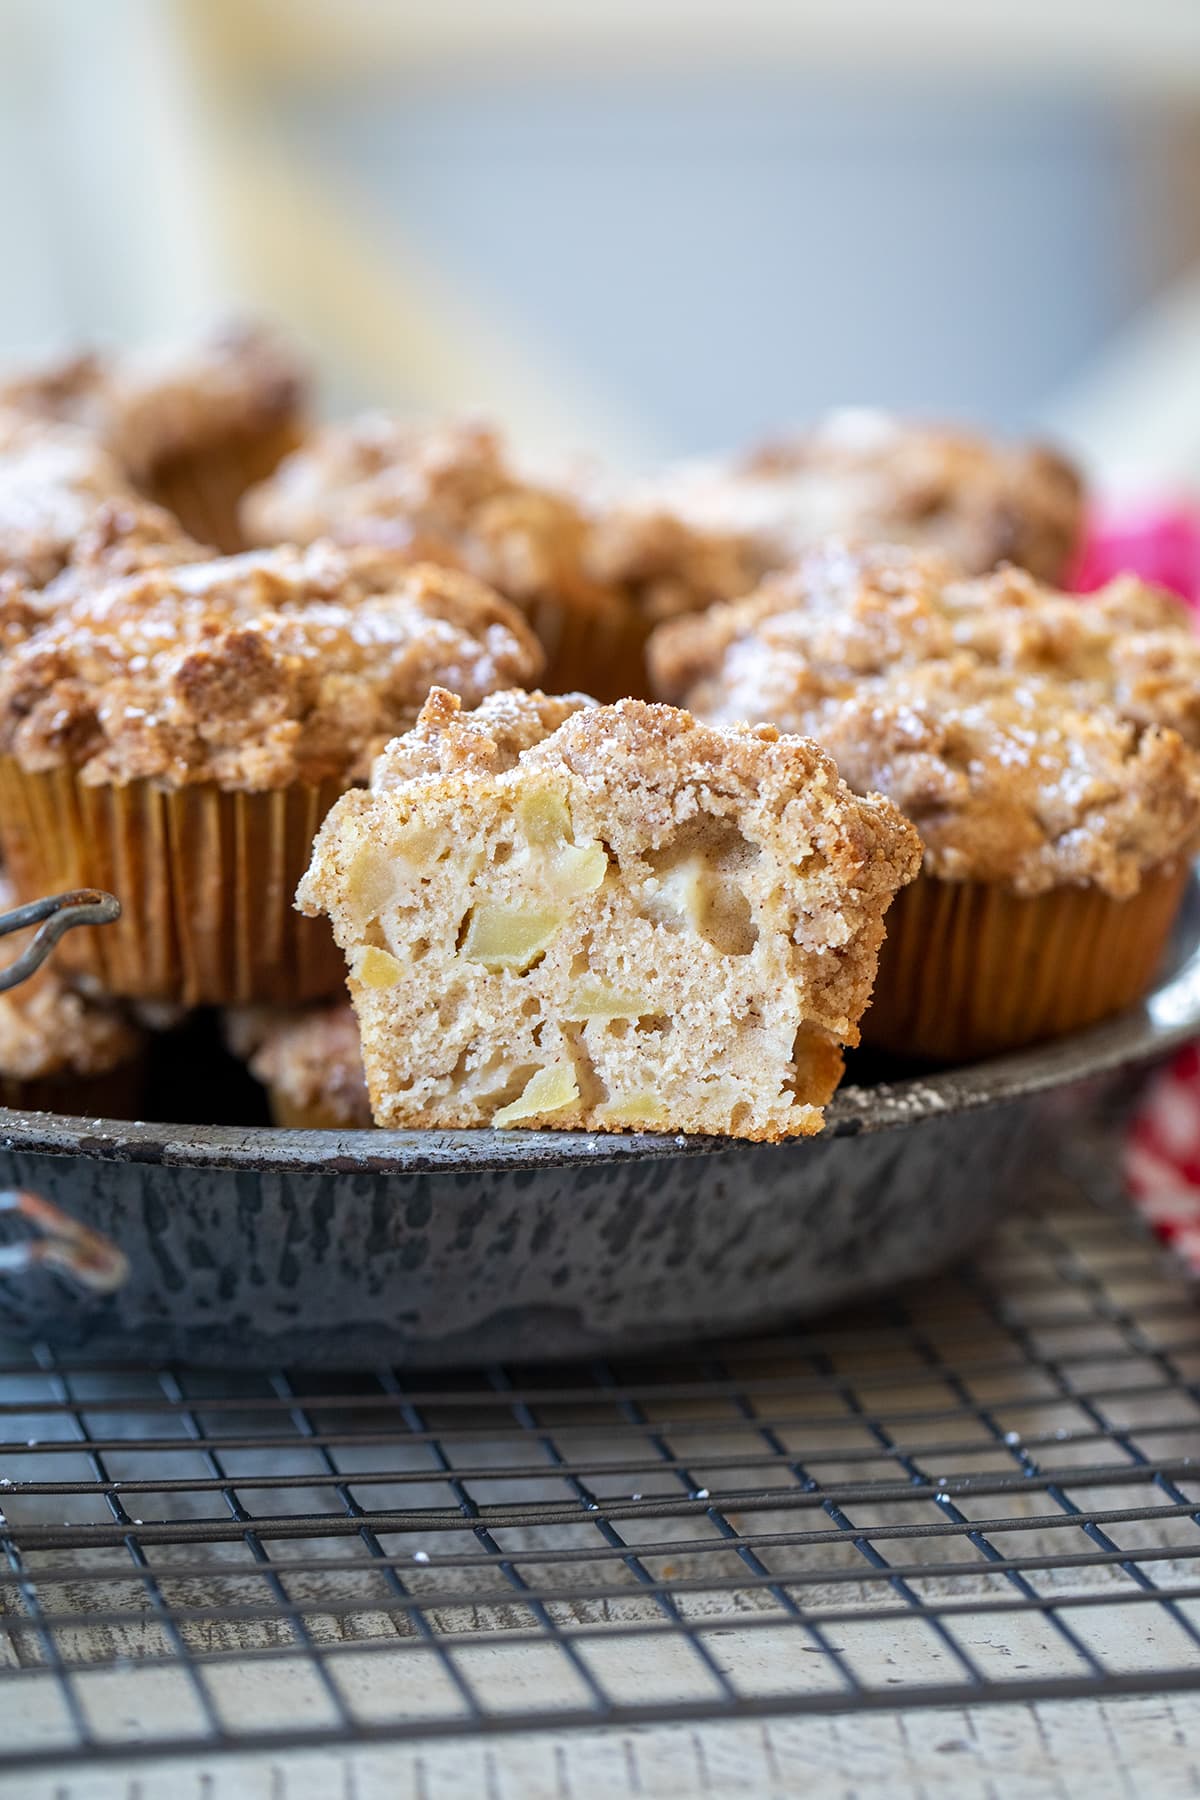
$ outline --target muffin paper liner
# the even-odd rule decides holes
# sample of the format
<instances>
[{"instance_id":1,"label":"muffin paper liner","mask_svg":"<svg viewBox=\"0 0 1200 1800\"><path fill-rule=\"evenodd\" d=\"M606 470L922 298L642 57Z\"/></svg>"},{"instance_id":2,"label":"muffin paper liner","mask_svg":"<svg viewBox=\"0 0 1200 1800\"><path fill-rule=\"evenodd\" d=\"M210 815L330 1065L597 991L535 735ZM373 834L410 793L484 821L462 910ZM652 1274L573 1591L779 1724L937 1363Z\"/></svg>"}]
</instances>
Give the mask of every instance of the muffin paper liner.
<instances>
[{"instance_id":1,"label":"muffin paper liner","mask_svg":"<svg viewBox=\"0 0 1200 1800\"><path fill-rule=\"evenodd\" d=\"M607 598L603 604L556 603L543 599L527 610L527 618L546 651L547 664L539 684L546 693L583 692L602 702L629 696L640 697L648 693L644 651L648 633L642 614L631 604Z\"/></svg>"},{"instance_id":2,"label":"muffin paper liner","mask_svg":"<svg viewBox=\"0 0 1200 1800\"><path fill-rule=\"evenodd\" d=\"M298 446L301 434L290 424L165 461L154 470L143 485L148 496L174 514L191 537L228 555L248 547L239 520L240 501L248 488L269 476L285 455Z\"/></svg>"},{"instance_id":3,"label":"muffin paper liner","mask_svg":"<svg viewBox=\"0 0 1200 1800\"><path fill-rule=\"evenodd\" d=\"M999 884L942 881L923 875L898 895L889 912L873 1000L862 1022L863 1043L890 1053L943 1062L966 1061L1063 1035L1115 1014L1137 1001L1151 986L1186 885L1189 865L1183 861L1148 871L1136 896L1119 901L1092 887L1063 887L1035 897L1015 896Z\"/></svg>"},{"instance_id":4,"label":"muffin paper liner","mask_svg":"<svg viewBox=\"0 0 1200 1800\"><path fill-rule=\"evenodd\" d=\"M293 908L294 889L306 868L315 832L344 783L300 784L260 793L229 792L209 783L175 789L140 780L126 785L85 786L69 768L30 774L11 758L0 758L0 845L20 901L81 886L98 886L118 896L123 916L113 925L67 934L55 953L60 966L91 976L101 991L120 996L195 1005L248 1003L297 1004L335 994L344 980L345 966L326 919L303 919Z\"/></svg>"}]
</instances>

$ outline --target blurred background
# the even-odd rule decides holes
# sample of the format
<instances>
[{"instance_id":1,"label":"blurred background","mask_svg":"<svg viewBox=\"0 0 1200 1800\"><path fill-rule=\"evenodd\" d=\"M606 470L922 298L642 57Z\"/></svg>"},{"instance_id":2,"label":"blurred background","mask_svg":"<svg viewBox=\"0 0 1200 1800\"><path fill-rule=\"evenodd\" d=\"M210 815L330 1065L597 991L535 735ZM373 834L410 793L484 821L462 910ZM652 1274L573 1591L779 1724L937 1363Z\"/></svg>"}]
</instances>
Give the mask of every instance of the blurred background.
<instances>
[{"instance_id":1,"label":"blurred background","mask_svg":"<svg viewBox=\"0 0 1200 1800\"><path fill-rule=\"evenodd\" d=\"M321 360L329 411L367 402L423 411L470 406L500 415L532 447L588 446L625 464L721 446L836 404L871 404L1065 436L1108 484L1200 487L1200 2L1192 0L566 0L102 0L0 0L0 213L3 219L0 349L8 361L79 339L128 342L179 334L234 303L286 320Z\"/></svg>"}]
</instances>

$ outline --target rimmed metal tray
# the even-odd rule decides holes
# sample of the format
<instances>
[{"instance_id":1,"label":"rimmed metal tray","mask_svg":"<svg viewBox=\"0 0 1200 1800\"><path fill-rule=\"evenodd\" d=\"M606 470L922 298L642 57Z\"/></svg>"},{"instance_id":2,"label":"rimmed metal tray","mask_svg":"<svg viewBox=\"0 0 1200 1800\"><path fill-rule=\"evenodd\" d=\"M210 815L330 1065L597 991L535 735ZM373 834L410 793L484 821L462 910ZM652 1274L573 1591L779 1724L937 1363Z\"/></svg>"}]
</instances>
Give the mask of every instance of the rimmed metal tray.
<instances>
[{"instance_id":1,"label":"rimmed metal tray","mask_svg":"<svg viewBox=\"0 0 1200 1800\"><path fill-rule=\"evenodd\" d=\"M1168 972L1143 1006L1099 1028L1029 1051L965 1068L842 1088L820 1137L772 1147L684 1137L527 1132L328 1132L130 1123L0 1110L0 1170L7 1241L0 1244L0 1329L68 1345L87 1341L103 1354L253 1365L454 1364L494 1358L565 1357L766 1328L890 1286L963 1252L1019 1190L1049 1131L1064 1129L1064 1095L1159 1058L1200 1031L1200 892L1192 881Z\"/></svg>"}]
</instances>

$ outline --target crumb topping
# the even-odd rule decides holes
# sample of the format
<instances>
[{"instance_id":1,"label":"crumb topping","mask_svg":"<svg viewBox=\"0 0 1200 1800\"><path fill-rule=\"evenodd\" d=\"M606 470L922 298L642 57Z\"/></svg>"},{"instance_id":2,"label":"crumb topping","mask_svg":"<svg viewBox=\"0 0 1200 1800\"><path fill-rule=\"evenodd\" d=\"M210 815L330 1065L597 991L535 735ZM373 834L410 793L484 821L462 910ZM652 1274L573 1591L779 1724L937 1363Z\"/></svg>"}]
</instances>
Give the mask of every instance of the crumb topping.
<instances>
[{"instance_id":1,"label":"crumb topping","mask_svg":"<svg viewBox=\"0 0 1200 1800\"><path fill-rule=\"evenodd\" d=\"M1197 802L1200 757L1200 650L1185 609L1170 597L1125 577L1087 601L1061 594L1010 568L968 582L928 555L830 545L737 604L661 628L649 650L656 686L718 723L766 718L788 731L810 732L831 750L850 785L884 791L915 821L926 844L926 870L943 878L1007 881L1017 892L1035 892L1061 881L1091 881L1117 896L1135 891L1142 871L1193 849L1200 826Z\"/></svg>"},{"instance_id":2,"label":"crumb topping","mask_svg":"<svg viewBox=\"0 0 1200 1800\"><path fill-rule=\"evenodd\" d=\"M968 433L905 422L878 412L850 411L833 414L813 430L729 459L678 464L629 499L628 511L650 518L664 513L724 539L758 575L786 565L816 541L834 534L943 551L966 573L980 573L1008 560L1047 580L1061 580L1077 546L1082 524L1083 492L1077 472L1057 453L1037 445L1004 445Z\"/></svg>"},{"instance_id":3,"label":"crumb topping","mask_svg":"<svg viewBox=\"0 0 1200 1800\"><path fill-rule=\"evenodd\" d=\"M147 571L82 592L0 665L0 746L33 771L71 763L93 784L150 778L176 785L205 781L251 790L364 775L375 750L413 721L433 685L452 681L470 706L495 689L531 679L542 665L539 647L520 615L491 591L464 575L372 551L347 551L320 542L302 551L289 548Z\"/></svg>"},{"instance_id":4,"label":"crumb topping","mask_svg":"<svg viewBox=\"0 0 1200 1800\"><path fill-rule=\"evenodd\" d=\"M43 419L66 421L85 428L100 441L132 479L140 482L173 458L286 423L301 410L308 381L294 352L273 332L258 324L235 322L188 343L121 353L72 355L0 382L0 404Z\"/></svg>"},{"instance_id":5,"label":"crumb topping","mask_svg":"<svg viewBox=\"0 0 1200 1800\"><path fill-rule=\"evenodd\" d=\"M187 536L169 513L145 500L130 487L114 458L84 431L69 425L49 424L10 412L0 412L0 577L18 582L34 610L47 615L79 588L104 576L117 576L158 564L195 560L209 553Z\"/></svg>"},{"instance_id":6,"label":"crumb topping","mask_svg":"<svg viewBox=\"0 0 1200 1800\"><path fill-rule=\"evenodd\" d=\"M617 601L585 567L587 519L571 496L530 482L516 470L497 432L468 421L417 427L377 413L318 431L243 500L242 519L249 539L255 543L308 542L325 535L343 543L381 545L461 566L526 608L544 598L601 611Z\"/></svg>"}]
</instances>

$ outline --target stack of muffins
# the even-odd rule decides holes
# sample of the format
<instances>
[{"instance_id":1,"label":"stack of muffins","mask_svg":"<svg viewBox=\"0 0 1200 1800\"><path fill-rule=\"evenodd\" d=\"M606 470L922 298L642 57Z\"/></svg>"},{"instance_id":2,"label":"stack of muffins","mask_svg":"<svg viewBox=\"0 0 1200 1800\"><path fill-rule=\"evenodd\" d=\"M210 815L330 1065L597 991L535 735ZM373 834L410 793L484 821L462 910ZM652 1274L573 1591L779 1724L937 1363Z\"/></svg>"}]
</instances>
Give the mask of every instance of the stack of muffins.
<instances>
[{"instance_id":1,"label":"stack of muffins","mask_svg":"<svg viewBox=\"0 0 1200 1800\"><path fill-rule=\"evenodd\" d=\"M1153 981L1200 836L1200 649L1182 606L1127 577L1084 603L1059 591L1079 542L1084 496L1074 471L1052 454L855 413L743 458L667 470L634 488L534 481L495 432L467 422L422 427L379 416L309 429L304 374L287 347L258 329L227 332L173 356L82 357L0 383L0 857L15 901L89 884L118 894L121 922L66 938L39 983L0 998L0 1075L9 1104L131 1113L148 1031L197 1007L224 1010L228 1044L267 1087L278 1123L321 1127L507 1125L714 1131L769 1139L814 1130L858 1033L880 1050L931 1063L970 1059L1074 1030L1130 1005Z\"/></svg>"}]
</instances>

